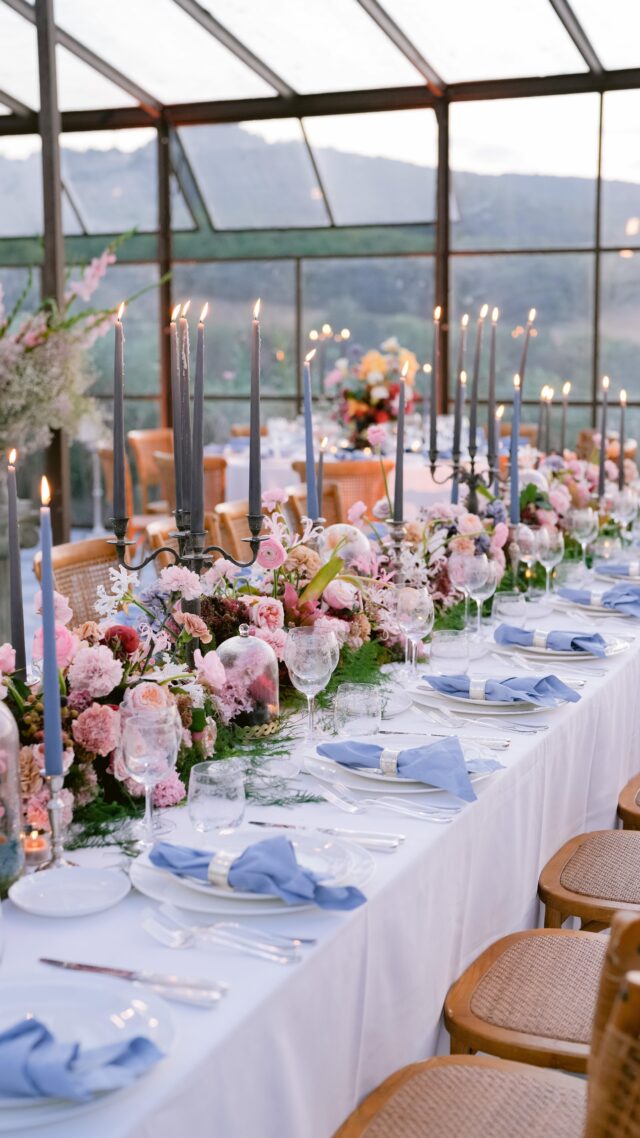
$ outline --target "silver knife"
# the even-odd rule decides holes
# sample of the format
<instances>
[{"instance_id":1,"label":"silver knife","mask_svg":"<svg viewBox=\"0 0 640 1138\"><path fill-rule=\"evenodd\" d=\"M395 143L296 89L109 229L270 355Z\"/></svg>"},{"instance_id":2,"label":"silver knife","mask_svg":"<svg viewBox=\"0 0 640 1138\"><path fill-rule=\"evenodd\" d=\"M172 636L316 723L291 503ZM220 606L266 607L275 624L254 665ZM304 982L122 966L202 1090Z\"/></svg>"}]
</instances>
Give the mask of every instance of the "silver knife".
<instances>
[{"instance_id":1,"label":"silver knife","mask_svg":"<svg viewBox=\"0 0 640 1138\"><path fill-rule=\"evenodd\" d=\"M318 832L337 837L344 837L361 845L366 848L380 852L394 852L405 839L405 835L396 833L384 833L360 831L335 827L312 827L290 823L259 821L251 820L248 824L271 828L283 828L291 830Z\"/></svg>"},{"instance_id":2,"label":"silver knife","mask_svg":"<svg viewBox=\"0 0 640 1138\"><path fill-rule=\"evenodd\" d=\"M40 958L41 963L67 970L78 971L109 976L146 985L158 990L162 989L161 994L180 1002L196 1004L200 1006L214 1006L228 990L225 984L202 979L180 978L173 975L90 964L64 961L48 958Z\"/></svg>"}]
</instances>

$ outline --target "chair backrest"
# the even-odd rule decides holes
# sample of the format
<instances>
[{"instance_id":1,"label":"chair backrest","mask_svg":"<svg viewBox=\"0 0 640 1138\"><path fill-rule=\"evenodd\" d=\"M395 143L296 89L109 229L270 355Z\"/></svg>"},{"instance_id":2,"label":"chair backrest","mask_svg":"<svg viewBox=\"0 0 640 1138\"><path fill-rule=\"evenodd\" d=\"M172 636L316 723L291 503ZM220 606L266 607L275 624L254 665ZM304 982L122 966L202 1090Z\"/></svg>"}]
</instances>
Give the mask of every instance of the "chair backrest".
<instances>
[{"instance_id":1,"label":"chair backrest","mask_svg":"<svg viewBox=\"0 0 640 1138\"><path fill-rule=\"evenodd\" d=\"M595 428L584 428L579 431L576 446L576 454L579 459L591 460L598 449L594 443Z\"/></svg>"},{"instance_id":2,"label":"chair backrest","mask_svg":"<svg viewBox=\"0 0 640 1138\"><path fill-rule=\"evenodd\" d=\"M247 520L248 503L245 499L232 502L220 503L214 509L219 523L221 540L220 544L234 557L240 561L247 561L251 554L249 546L241 539L251 536Z\"/></svg>"},{"instance_id":3,"label":"chair backrest","mask_svg":"<svg viewBox=\"0 0 640 1138\"><path fill-rule=\"evenodd\" d=\"M226 474L227 462L224 457L216 455L205 455L203 460L204 476L204 496L205 510L212 512L219 503L225 502L226 497Z\"/></svg>"},{"instance_id":4,"label":"chair backrest","mask_svg":"<svg viewBox=\"0 0 640 1138\"><path fill-rule=\"evenodd\" d=\"M155 451L153 455L157 473L157 483L159 487L161 498L166 501L170 510L175 509L175 465L173 452L159 451Z\"/></svg>"},{"instance_id":5,"label":"chair backrest","mask_svg":"<svg viewBox=\"0 0 640 1138\"><path fill-rule=\"evenodd\" d=\"M105 496L110 508L113 504L114 462L113 450L112 446L101 444L98 448L98 454L100 461L105 488ZM134 514L134 502L132 478L128 460L125 453L125 501L128 518L132 518Z\"/></svg>"},{"instance_id":6,"label":"chair backrest","mask_svg":"<svg viewBox=\"0 0 640 1138\"><path fill-rule=\"evenodd\" d=\"M587 1116L583 1138L640 1138L640 1048L638 1040L640 1033L640 971L628 971L621 981L602 1036L596 1063L589 1067Z\"/></svg>"},{"instance_id":7,"label":"chair backrest","mask_svg":"<svg viewBox=\"0 0 640 1138\"><path fill-rule=\"evenodd\" d=\"M538 431L538 425L529 423L520 423L520 438L525 438L530 445L535 447L537 443ZM500 422L500 438L511 437L511 423Z\"/></svg>"},{"instance_id":8,"label":"chair backrest","mask_svg":"<svg viewBox=\"0 0 640 1138\"><path fill-rule=\"evenodd\" d=\"M167 452L173 452L173 433L171 428L154 428L152 429L138 429L129 431L127 437L134 459L140 491L141 505L142 512L148 512L150 489L159 486L158 472L154 456L155 451Z\"/></svg>"},{"instance_id":9,"label":"chair backrest","mask_svg":"<svg viewBox=\"0 0 640 1138\"><path fill-rule=\"evenodd\" d=\"M146 535L148 545L151 551L159 550L168 547L178 552L179 547L177 538L171 536L175 530L175 520L171 517L165 516L146 524ZM163 551L153 560L158 574L163 568L173 565L175 561L168 552Z\"/></svg>"},{"instance_id":10,"label":"chair backrest","mask_svg":"<svg viewBox=\"0 0 640 1138\"><path fill-rule=\"evenodd\" d=\"M205 528L207 532L207 544L221 546L222 544L218 515L214 512L205 512L204 520ZM214 560L221 556L220 554L213 554Z\"/></svg>"},{"instance_id":11,"label":"chair backrest","mask_svg":"<svg viewBox=\"0 0 640 1138\"><path fill-rule=\"evenodd\" d=\"M363 501L369 510L384 495L385 491L384 479L379 459L349 461L324 461L324 475L325 485L332 481L340 486L342 505L345 516L356 501ZM294 461L291 466L299 476L302 482L306 476L305 461ZM394 461L390 459L382 459L387 477L394 468Z\"/></svg>"},{"instance_id":12,"label":"chair backrest","mask_svg":"<svg viewBox=\"0 0 640 1138\"><path fill-rule=\"evenodd\" d=\"M588 1069L590 1078L597 1068L600 1049L610 1013L622 979L627 971L634 969L640 962L640 915L632 911L620 911L615 914L612 924L601 974L591 1038L591 1045Z\"/></svg>"},{"instance_id":13,"label":"chair backrest","mask_svg":"<svg viewBox=\"0 0 640 1138\"><path fill-rule=\"evenodd\" d=\"M94 609L98 584L104 585L108 591L110 584L109 569L117 565L116 549L103 538L93 538L54 546L52 552L52 566L56 590L67 597L73 613L74 625L100 620L100 616ZM37 579L41 581L41 553L37 552L34 561L34 569Z\"/></svg>"},{"instance_id":14,"label":"chair backrest","mask_svg":"<svg viewBox=\"0 0 640 1138\"><path fill-rule=\"evenodd\" d=\"M241 437L249 437L250 433L250 424L232 424L230 431L230 436L238 438ZM267 437L268 433L267 427L263 423L260 430L261 437Z\"/></svg>"},{"instance_id":15,"label":"chair backrest","mask_svg":"<svg viewBox=\"0 0 640 1138\"><path fill-rule=\"evenodd\" d=\"M301 483L286 489L287 499L285 505L285 510L293 527L301 533L302 527L302 517L307 515L307 488L305 484ZM325 483L323 489L323 496L322 513L327 526L345 521L340 486L336 483Z\"/></svg>"}]
</instances>

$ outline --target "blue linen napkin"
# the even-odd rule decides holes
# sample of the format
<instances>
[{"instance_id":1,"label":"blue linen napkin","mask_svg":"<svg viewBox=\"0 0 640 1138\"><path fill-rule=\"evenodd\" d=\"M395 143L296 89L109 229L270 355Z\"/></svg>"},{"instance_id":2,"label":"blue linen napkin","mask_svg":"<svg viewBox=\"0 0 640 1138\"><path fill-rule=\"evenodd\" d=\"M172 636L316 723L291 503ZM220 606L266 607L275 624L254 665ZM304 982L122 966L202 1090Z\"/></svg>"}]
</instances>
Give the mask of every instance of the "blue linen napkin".
<instances>
[{"instance_id":1,"label":"blue linen napkin","mask_svg":"<svg viewBox=\"0 0 640 1138\"><path fill-rule=\"evenodd\" d=\"M78 1043L59 1042L44 1024L36 1019L25 1019L0 1034L0 1097L31 1098L55 1097L81 1102L90 1101L95 1093L123 1088L131 1084L164 1056L152 1041L143 1036L98 1047L82 1049Z\"/></svg>"},{"instance_id":2,"label":"blue linen napkin","mask_svg":"<svg viewBox=\"0 0 640 1138\"><path fill-rule=\"evenodd\" d=\"M589 590L565 587L558 589L558 595L567 600L580 605L586 605L595 604L631 616L640 617L640 586L621 582L602 594L593 593Z\"/></svg>"},{"instance_id":3,"label":"blue linen napkin","mask_svg":"<svg viewBox=\"0 0 640 1138\"><path fill-rule=\"evenodd\" d=\"M616 562L606 561L597 563L594 567L599 574L614 576L625 576L634 579L640 578L640 567L638 561L624 562Z\"/></svg>"},{"instance_id":4,"label":"blue linen napkin","mask_svg":"<svg viewBox=\"0 0 640 1138\"><path fill-rule=\"evenodd\" d=\"M577 654L587 652L597 656L604 656L606 652L606 642L600 634L575 631L554 630L543 634L546 638L545 646L551 650ZM497 643L504 645L510 645L529 646L534 644L537 633L514 626L502 624L495 631L494 638Z\"/></svg>"},{"instance_id":5,"label":"blue linen napkin","mask_svg":"<svg viewBox=\"0 0 640 1138\"><path fill-rule=\"evenodd\" d=\"M476 796L469 778L468 770L495 770L503 765L492 759L476 760L481 766L473 766L471 761L467 767L460 742L456 736L435 743L400 750L397 754L397 773L399 777L420 781L450 792L467 801L474 801ZM387 749L378 745L354 740L332 743L322 743L317 748L318 753L335 761L346 767L366 767L379 770L381 754Z\"/></svg>"},{"instance_id":6,"label":"blue linen napkin","mask_svg":"<svg viewBox=\"0 0 640 1138\"><path fill-rule=\"evenodd\" d=\"M581 697L576 691L566 685L553 674L543 676L517 676L500 680L488 679L481 681L484 685L484 699L488 701L521 702L529 702L546 707L554 707L559 699L577 703ZM469 697L472 682L466 674L434 676L426 675L422 678L435 690L443 694Z\"/></svg>"},{"instance_id":7,"label":"blue linen napkin","mask_svg":"<svg viewBox=\"0 0 640 1138\"><path fill-rule=\"evenodd\" d=\"M254 843L233 861L228 872L228 883L231 888L254 893L278 896L288 904L312 902L325 909L351 910L367 901L363 893L353 886L326 886L319 883L317 875L299 865L291 842L285 836L277 836ZM214 856L211 851L203 851L159 841L154 845L149 855L152 864L180 876L188 876L207 882L209 866Z\"/></svg>"}]
</instances>

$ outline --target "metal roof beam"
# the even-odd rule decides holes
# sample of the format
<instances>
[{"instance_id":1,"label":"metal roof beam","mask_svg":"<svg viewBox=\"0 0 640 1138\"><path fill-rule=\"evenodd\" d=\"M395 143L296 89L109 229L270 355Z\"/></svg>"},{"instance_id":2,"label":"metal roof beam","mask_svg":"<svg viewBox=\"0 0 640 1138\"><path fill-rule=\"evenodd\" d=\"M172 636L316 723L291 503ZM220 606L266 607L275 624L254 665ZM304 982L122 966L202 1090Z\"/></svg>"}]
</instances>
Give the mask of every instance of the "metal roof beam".
<instances>
[{"instance_id":1,"label":"metal roof beam","mask_svg":"<svg viewBox=\"0 0 640 1138\"><path fill-rule=\"evenodd\" d=\"M14 114L21 116L28 116L34 113L33 109L0 88L0 102L10 110Z\"/></svg>"},{"instance_id":2,"label":"metal roof beam","mask_svg":"<svg viewBox=\"0 0 640 1138\"><path fill-rule=\"evenodd\" d=\"M446 85L444 81L423 56L409 37L408 38L387 12L378 0L358 0L361 6L369 16L383 32L424 78L432 91L437 96L442 95Z\"/></svg>"},{"instance_id":3,"label":"metal roof beam","mask_svg":"<svg viewBox=\"0 0 640 1138\"><path fill-rule=\"evenodd\" d=\"M56 42L139 102L154 118L158 118L162 104L152 95L101 57L56 25L55 32ZM35 23L35 12L33 6L25 0L3 0L6 4L31 23Z\"/></svg>"},{"instance_id":4,"label":"metal roof beam","mask_svg":"<svg viewBox=\"0 0 640 1138\"><path fill-rule=\"evenodd\" d=\"M294 94L293 89L262 60L258 57L243 43L239 40L196 0L174 0L175 3L197 22L200 26L217 40L243 63L277 91L282 97L288 97Z\"/></svg>"},{"instance_id":5,"label":"metal roof beam","mask_svg":"<svg viewBox=\"0 0 640 1138\"><path fill-rule=\"evenodd\" d=\"M604 70L603 66L592 44L572 8L568 0L548 0L574 44L587 64L591 72L596 75L601 75Z\"/></svg>"}]
</instances>

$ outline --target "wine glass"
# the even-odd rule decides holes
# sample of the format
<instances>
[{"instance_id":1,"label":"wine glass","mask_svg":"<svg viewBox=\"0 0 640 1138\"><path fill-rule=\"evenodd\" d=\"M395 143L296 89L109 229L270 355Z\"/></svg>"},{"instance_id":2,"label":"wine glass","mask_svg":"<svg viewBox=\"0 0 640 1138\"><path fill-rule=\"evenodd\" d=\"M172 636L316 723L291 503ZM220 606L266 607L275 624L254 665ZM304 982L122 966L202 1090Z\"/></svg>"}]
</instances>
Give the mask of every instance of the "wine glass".
<instances>
[{"instance_id":1,"label":"wine glass","mask_svg":"<svg viewBox=\"0 0 640 1138\"><path fill-rule=\"evenodd\" d=\"M316 631L313 626L291 628L287 635L284 652L284 660L294 687L306 696L308 709L307 732L308 741L313 741L315 736L315 696L327 686L337 662L335 648L337 642L335 635L331 632Z\"/></svg>"},{"instance_id":2,"label":"wine glass","mask_svg":"<svg viewBox=\"0 0 640 1138\"><path fill-rule=\"evenodd\" d=\"M486 582L489 561L485 553L478 554L454 553L449 560L449 576L454 585L464 596L464 623L466 628L469 623L469 613L471 590L481 586Z\"/></svg>"},{"instance_id":3,"label":"wine glass","mask_svg":"<svg viewBox=\"0 0 640 1138\"><path fill-rule=\"evenodd\" d=\"M575 509L570 511L568 518L571 533L581 546L582 552L582 561L583 573L587 573L587 546L597 537L599 530L599 521L597 513L590 507Z\"/></svg>"},{"instance_id":4,"label":"wine glass","mask_svg":"<svg viewBox=\"0 0 640 1138\"><path fill-rule=\"evenodd\" d=\"M628 527L636 518L638 511L638 503L637 496L631 488L627 487L615 492L612 496L612 504L611 515L613 519L620 527L620 534L623 544L626 544Z\"/></svg>"},{"instance_id":5,"label":"wine glass","mask_svg":"<svg viewBox=\"0 0 640 1138\"><path fill-rule=\"evenodd\" d=\"M417 662L418 642L422 640L430 633L434 623L435 613L433 601L427 588L423 586L417 587L404 585L396 587L394 592L395 614L398 625L405 636L410 649L409 654L410 675L415 678L417 670Z\"/></svg>"},{"instance_id":6,"label":"wine glass","mask_svg":"<svg viewBox=\"0 0 640 1138\"><path fill-rule=\"evenodd\" d=\"M536 551L537 541L537 530L524 523L519 523L516 528L515 538L519 553L519 561L521 561L526 565L529 572L527 576L527 591L529 587L529 579L532 569L537 557Z\"/></svg>"},{"instance_id":7,"label":"wine glass","mask_svg":"<svg viewBox=\"0 0 640 1138\"><path fill-rule=\"evenodd\" d=\"M153 812L153 789L168 776L175 766L180 742L179 717L172 707L164 712L158 711L135 712L124 717L122 729L122 756L124 768L129 776L144 787L145 801L145 810L142 828L135 828L134 835L140 848L145 849L153 845L156 835L168 832L175 827L169 820L155 818Z\"/></svg>"},{"instance_id":8,"label":"wine glass","mask_svg":"<svg viewBox=\"0 0 640 1138\"><path fill-rule=\"evenodd\" d=\"M470 598L475 601L477 608L477 635L481 636L482 609L484 601L491 598L495 594L501 575L501 569L497 562L493 560L487 560L487 572L483 582L478 575L469 587Z\"/></svg>"},{"instance_id":9,"label":"wine glass","mask_svg":"<svg viewBox=\"0 0 640 1138\"><path fill-rule=\"evenodd\" d=\"M537 545L537 560L544 567L546 576L545 589L545 596L549 597L551 590L551 579L553 570L564 558L564 537L562 531L552 526L544 526L539 530Z\"/></svg>"}]
</instances>

